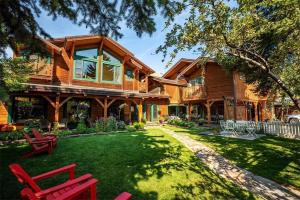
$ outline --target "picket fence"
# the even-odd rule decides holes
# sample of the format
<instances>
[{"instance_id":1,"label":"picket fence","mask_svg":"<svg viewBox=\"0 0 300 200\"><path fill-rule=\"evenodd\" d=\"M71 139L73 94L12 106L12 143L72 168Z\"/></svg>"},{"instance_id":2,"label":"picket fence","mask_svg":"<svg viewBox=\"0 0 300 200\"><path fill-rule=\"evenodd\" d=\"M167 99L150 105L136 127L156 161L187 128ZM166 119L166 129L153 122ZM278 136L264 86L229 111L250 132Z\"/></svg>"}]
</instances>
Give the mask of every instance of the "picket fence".
<instances>
[{"instance_id":1,"label":"picket fence","mask_svg":"<svg viewBox=\"0 0 300 200\"><path fill-rule=\"evenodd\" d=\"M292 123L274 122L259 122L257 125L257 131L266 134L273 135L286 138L299 139L300 139L300 123Z\"/></svg>"}]
</instances>

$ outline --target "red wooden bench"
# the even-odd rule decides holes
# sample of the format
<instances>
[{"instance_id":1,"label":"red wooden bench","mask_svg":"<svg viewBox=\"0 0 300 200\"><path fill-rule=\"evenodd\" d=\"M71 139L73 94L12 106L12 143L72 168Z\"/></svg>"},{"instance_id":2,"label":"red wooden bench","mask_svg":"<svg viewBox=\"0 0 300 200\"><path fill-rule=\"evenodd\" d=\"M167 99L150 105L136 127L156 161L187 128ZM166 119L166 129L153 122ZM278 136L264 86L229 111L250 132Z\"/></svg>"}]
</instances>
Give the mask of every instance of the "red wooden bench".
<instances>
[{"instance_id":1,"label":"red wooden bench","mask_svg":"<svg viewBox=\"0 0 300 200\"><path fill-rule=\"evenodd\" d=\"M18 181L26 187L21 191L21 196L23 200L72 200L77 199L84 200L88 199L92 200L96 200L96 185L98 181L97 179L93 178L91 174L86 174L75 179L75 170L76 164L71 164L61 168L54 170L32 177L18 164L10 164L9 167L12 173L16 176ZM36 182L42 180L52 177L62 173L69 173L69 180L59 185L43 190L40 188ZM115 198L115 200L127 200L131 199L132 195L128 192L124 192Z\"/></svg>"},{"instance_id":2,"label":"red wooden bench","mask_svg":"<svg viewBox=\"0 0 300 200\"><path fill-rule=\"evenodd\" d=\"M53 144L52 140L35 140L31 138L28 134L24 133L24 137L29 144L32 148L32 151L27 153L22 156L24 158L32 156L32 155L44 152L48 152L48 154L51 154L53 150Z\"/></svg>"},{"instance_id":3,"label":"red wooden bench","mask_svg":"<svg viewBox=\"0 0 300 200\"><path fill-rule=\"evenodd\" d=\"M57 141L57 136L53 134L44 134L44 135L40 133L37 129L33 128L32 127L32 132L36 140L51 140L54 147L55 145L56 147Z\"/></svg>"}]
</instances>

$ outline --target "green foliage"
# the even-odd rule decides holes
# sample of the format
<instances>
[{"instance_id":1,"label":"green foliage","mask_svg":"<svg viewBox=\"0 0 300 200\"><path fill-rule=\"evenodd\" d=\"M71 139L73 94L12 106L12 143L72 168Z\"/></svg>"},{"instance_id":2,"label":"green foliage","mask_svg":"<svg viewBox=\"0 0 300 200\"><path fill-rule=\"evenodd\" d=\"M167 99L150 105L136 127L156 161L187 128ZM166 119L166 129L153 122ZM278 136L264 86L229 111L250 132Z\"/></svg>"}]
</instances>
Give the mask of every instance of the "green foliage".
<instances>
[{"instance_id":1,"label":"green foliage","mask_svg":"<svg viewBox=\"0 0 300 200\"><path fill-rule=\"evenodd\" d=\"M75 130L73 131L76 132L78 134L86 134L87 132L87 128L85 122L81 121L82 122L79 122Z\"/></svg>"},{"instance_id":2,"label":"green foliage","mask_svg":"<svg viewBox=\"0 0 300 200\"><path fill-rule=\"evenodd\" d=\"M41 131L40 129L41 125L40 120L36 119L32 119L30 120L26 120L24 124L24 131L28 133L29 132L31 132L32 128L34 128L40 131Z\"/></svg>"},{"instance_id":3,"label":"green foliage","mask_svg":"<svg viewBox=\"0 0 300 200\"><path fill-rule=\"evenodd\" d=\"M126 129L128 132L135 132L136 130L136 128L132 126L128 125L127 124Z\"/></svg>"},{"instance_id":4,"label":"green foliage","mask_svg":"<svg viewBox=\"0 0 300 200\"><path fill-rule=\"evenodd\" d=\"M58 132L57 130L57 134L59 137L71 135L74 133L70 130L59 130Z\"/></svg>"},{"instance_id":5,"label":"green foliage","mask_svg":"<svg viewBox=\"0 0 300 200\"><path fill-rule=\"evenodd\" d=\"M58 122L54 122L53 125L53 130L52 130L55 134L59 132L59 123Z\"/></svg>"},{"instance_id":6,"label":"green foliage","mask_svg":"<svg viewBox=\"0 0 300 200\"><path fill-rule=\"evenodd\" d=\"M106 122L104 120L100 119L101 120L97 120L95 123L95 130L98 132L105 132L106 130Z\"/></svg>"},{"instance_id":7,"label":"green foliage","mask_svg":"<svg viewBox=\"0 0 300 200\"><path fill-rule=\"evenodd\" d=\"M123 121L118 121L117 124L117 129L120 130L125 130L126 126L125 122Z\"/></svg>"},{"instance_id":8,"label":"green foliage","mask_svg":"<svg viewBox=\"0 0 300 200\"><path fill-rule=\"evenodd\" d=\"M18 58L16 59L0 59L0 100L3 101L8 101L8 93L18 91L24 89L24 85L21 84L24 83L29 79L29 75L32 71L32 67L30 61L24 59ZM0 48L1 50L1 45Z\"/></svg>"},{"instance_id":9,"label":"green foliage","mask_svg":"<svg viewBox=\"0 0 300 200\"><path fill-rule=\"evenodd\" d=\"M107 123L106 127L106 131L110 132L112 131L116 131L117 129L117 121L115 117L110 116L107 120L106 125Z\"/></svg>"},{"instance_id":10,"label":"green foliage","mask_svg":"<svg viewBox=\"0 0 300 200\"><path fill-rule=\"evenodd\" d=\"M144 128L144 123L140 122L134 122L133 127L137 130L143 130Z\"/></svg>"},{"instance_id":11,"label":"green foliage","mask_svg":"<svg viewBox=\"0 0 300 200\"><path fill-rule=\"evenodd\" d=\"M167 121L168 123L168 124L182 127L193 128L195 126L194 122L192 122L184 121L178 118L172 118Z\"/></svg>"},{"instance_id":12,"label":"green foliage","mask_svg":"<svg viewBox=\"0 0 300 200\"><path fill-rule=\"evenodd\" d=\"M186 17L184 23L170 22L166 24L170 31L166 34L165 43L158 48L156 52L162 52L165 58L169 53L171 60L176 57L177 53L181 51L192 50L199 53L204 59L199 59L199 64L205 64L209 57L215 59L229 71L237 70L240 74L244 75L245 82L257 85L257 92L264 95L268 93L270 90L283 92L293 100L297 107L297 99L300 95L300 43L295 41L300 41L299 27L300 21L300 6L299 1L293 0L287 0L283 1L279 0L269 1L253 0L233 1L228 2L221 0L212 1L208 0L199 1L187 0L181 13L177 12L178 17L183 12Z\"/></svg>"},{"instance_id":13,"label":"green foliage","mask_svg":"<svg viewBox=\"0 0 300 200\"><path fill-rule=\"evenodd\" d=\"M166 1L154 0L139 2L134 0L110 1L103 0L77 1L62 0L60 1L50 1L34 0L32 1L6 1L0 3L0 39L1 43L0 50L0 56L5 54L5 50L9 45L13 50L17 50L18 43L29 47L32 52L41 51L40 40L39 36L46 38L52 37L38 24L37 19L42 12L54 19L58 17L63 17L79 25L83 25L89 29L93 34L106 35L110 35L117 39L122 37L122 32L120 24L125 22L126 26L134 30L139 37L144 33L152 34L156 29L154 21L154 17L157 13L158 8L165 18L170 19L173 17L174 13L181 5L175 1Z\"/></svg>"},{"instance_id":14,"label":"green foliage","mask_svg":"<svg viewBox=\"0 0 300 200\"><path fill-rule=\"evenodd\" d=\"M11 141L23 139L24 135L23 137L23 132L20 130L15 130L17 131L6 132L0 133L0 141Z\"/></svg>"}]
</instances>

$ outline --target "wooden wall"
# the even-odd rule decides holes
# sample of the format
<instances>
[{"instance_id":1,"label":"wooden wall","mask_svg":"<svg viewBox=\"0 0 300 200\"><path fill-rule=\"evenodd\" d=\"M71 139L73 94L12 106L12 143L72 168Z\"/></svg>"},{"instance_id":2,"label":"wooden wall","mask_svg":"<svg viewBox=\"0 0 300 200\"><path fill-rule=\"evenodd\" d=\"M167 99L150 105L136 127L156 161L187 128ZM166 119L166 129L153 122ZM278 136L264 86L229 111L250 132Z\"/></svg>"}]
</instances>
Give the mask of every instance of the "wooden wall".
<instances>
[{"instance_id":1,"label":"wooden wall","mask_svg":"<svg viewBox=\"0 0 300 200\"><path fill-rule=\"evenodd\" d=\"M8 115L8 110L6 109L8 109L0 100L0 124L5 124L7 123Z\"/></svg>"},{"instance_id":2,"label":"wooden wall","mask_svg":"<svg viewBox=\"0 0 300 200\"><path fill-rule=\"evenodd\" d=\"M232 75L226 73L224 69L220 66L215 63L208 63L206 67L205 78L205 83L207 94L208 99L223 99L223 96L228 97L233 97L233 84Z\"/></svg>"},{"instance_id":3,"label":"wooden wall","mask_svg":"<svg viewBox=\"0 0 300 200\"><path fill-rule=\"evenodd\" d=\"M182 101L183 92L181 87L174 85L165 84L164 87L165 94L170 96L170 103L172 104L181 103Z\"/></svg>"}]
</instances>

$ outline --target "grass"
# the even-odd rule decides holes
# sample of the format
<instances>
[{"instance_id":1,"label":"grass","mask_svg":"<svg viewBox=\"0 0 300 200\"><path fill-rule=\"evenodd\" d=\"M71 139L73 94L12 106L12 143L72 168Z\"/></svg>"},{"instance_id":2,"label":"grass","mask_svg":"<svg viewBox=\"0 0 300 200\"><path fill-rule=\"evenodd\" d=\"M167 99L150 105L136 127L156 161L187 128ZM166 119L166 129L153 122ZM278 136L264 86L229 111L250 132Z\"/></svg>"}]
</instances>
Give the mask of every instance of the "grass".
<instances>
[{"instance_id":1,"label":"grass","mask_svg":"<svg viewBox=\"0 0 300 200\"><path fill-rule=\"evenodd\" d=\"M92 173L99 181L97 189L99 199L112 199L119 193L123 191L127 191L133 194L134 199L195 199L196 197L200 199L256 199L257 197L215 174L211 171L202 163L186 148L176 140L159 130L153 129L142 132L113 134L108 135L61 139L57 147L52 155L45 154L37 156L24 160L19 159L20 155L29 148L25 145L19 146L0 147L1 162L0 187L0 199L18 199L20 191L22 187L8 170L8 164L15 162L19 163L26 169L31 176L72 163L77 163L76 174L78 176L87 173ZM58 177L39 184L44 188L61 182L65 177Z\"/></svg>"},{"instance_id":2,"label":"grass","mask_svg":"<svg viewBox=\"0 0 300 200\"><path fill-rule=\"evenodd\" d=\"M295 140L269 136L262 137L253 141L249 141L240 139L228 138L217 136L209 136L199 135L200 132L208 130L205 128L198 128L188 129L169 126L164 126L179 133L187 134L192 138L201 142L214 149L226 158L239 166L256 174L275 181L284 185L290 185L300 189L300 140Z\"/></svg>"}]
</instances>

